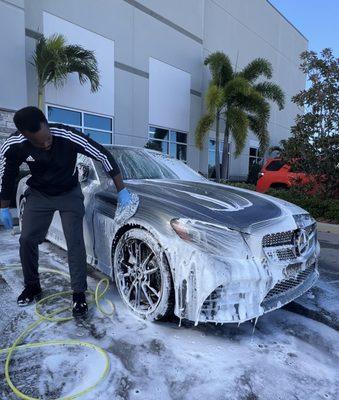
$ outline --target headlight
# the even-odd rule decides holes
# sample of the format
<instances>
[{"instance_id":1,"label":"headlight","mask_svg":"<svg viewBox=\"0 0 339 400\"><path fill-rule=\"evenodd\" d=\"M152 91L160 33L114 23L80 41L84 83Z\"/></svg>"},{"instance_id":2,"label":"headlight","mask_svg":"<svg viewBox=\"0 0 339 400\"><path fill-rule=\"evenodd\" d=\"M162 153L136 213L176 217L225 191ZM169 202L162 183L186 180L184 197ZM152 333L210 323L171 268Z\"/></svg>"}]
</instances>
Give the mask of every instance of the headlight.
<instances>
[{"instance_id":1,"label":"headlight","mask_svg":"<svg viewBox=\"0 0 339 400\"><path fill-rule=\"evenodd\" d=\"M293 217L295 221L298 228L304 228L313 224L316 222L315 220L310 214L306 213L305 214L301 214L293 215Z\"/></svg>"},{"instance_id":2,"label":"headlight","mask_svg":"<svg viewBox=\"0 0 339 400\"><path fill-rule=\"evenodd\" d=\"M198 246L199 249L222 257L229 257L246 258L248 255L248 248L241 234L236 231L226 227L197 220L181 218L177 218L170 221L172 227L180 238L194 245Z\"/></svg>"}]
</instances>

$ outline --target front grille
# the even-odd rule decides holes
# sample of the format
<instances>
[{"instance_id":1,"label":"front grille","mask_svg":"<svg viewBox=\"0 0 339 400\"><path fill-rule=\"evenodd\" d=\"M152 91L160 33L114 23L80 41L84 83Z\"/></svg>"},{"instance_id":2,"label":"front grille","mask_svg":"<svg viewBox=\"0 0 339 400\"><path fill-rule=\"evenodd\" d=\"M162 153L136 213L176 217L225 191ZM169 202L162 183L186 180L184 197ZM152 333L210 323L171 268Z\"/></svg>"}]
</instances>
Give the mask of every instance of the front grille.
<instances>
[{"instance_id":1,"label":"front grille","mask_svg":"<svg viewBox=\"0 0 339 400\"><path fill-rule=\"evenodd\" d=\"M215 289L205 300L202 306L201 310L201 314L205 316L205 317L210 316L213 320L213 318L216 314L218 310L218 303L220 299L221 297L222 299L222 294L224 287L225 286L221 285Z\"/></svg>"},{"instance_id":2,"label":"front grille","mask_svg":"<svg viewBox=\"0 0 339 400\"><path fill-rule=\"evenodd\" d=\"M267 294L264 299L264 302L273 299L274 297L278 297L295 288L304 282L307 277L315 271L315 264L312 264L304 270L298 273L295 277L291 277L287 279L285 279L277 283Z\"/></svg>"},{"instance_id":3,"label":"front grille","mask_svg":"<svg viewBox=\"0 0 339 400\"><path fill-rule=\"evenodd\" d=\"M278 249L277 248L276 253L280 261L291 260L295 258L296 256L292 249L290 248L287 248L283 249Z\"/></svg>"},{"instance_id":4,"label":"front grille","mask_svg":"<svg viewBox=\"0 0 339 400\"><path fill-rule=\"evenodd\" d=\"M281 261L292 261L296 259L296 255L294 251L292 246L288 246L290 247L272 247L264 248L265 253L269 259L276 262Z\"/></svg>"},{"instance_id":5,"label":"front grille","mask_svg":"<svg viewBox=\"0 0 339 400\"><path fill-rule=\"evenodd\" d=\"M295 236L300 230L289 230L289 231L274 233L265 235L262 240L262 246L265 253L267 257L271 260L275 262L284 261L294 261L297 257L297 251L295 243ZM316 239L315 231L316 227L315 223L304 228L308 236L310 246L315 243Z\"/></svg>"},{"instance_id":6,"label":"front grille","mask_svg":"<svg viewBox=\"0 0 339 400\"><path fill-rule=\"evenodd\" d=\"M263 247L273 247L285 245L292 245L293 243L294 231L292 230L290 231L268 234L263 237L262 244Z\"/></svg>"}]
</instances>

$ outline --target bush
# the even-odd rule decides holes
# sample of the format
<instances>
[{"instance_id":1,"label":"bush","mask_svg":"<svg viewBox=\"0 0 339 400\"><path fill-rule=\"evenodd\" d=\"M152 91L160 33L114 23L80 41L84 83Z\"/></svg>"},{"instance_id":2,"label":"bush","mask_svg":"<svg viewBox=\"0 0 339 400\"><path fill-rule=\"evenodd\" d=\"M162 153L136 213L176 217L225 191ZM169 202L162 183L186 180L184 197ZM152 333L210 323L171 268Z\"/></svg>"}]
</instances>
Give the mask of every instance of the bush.
<instances>
[{"instance_id":1,"label":"bush","mask_svg":"<svg viewBox=\"0 0 339 400\"><path fill-rule=\"evenodd\" d=\"M226 184L227 185L241 188L255 191L256 190L256 186L253 184L248 183L244 182L231 182L224 180L220 180L220 183Z\"/></svg>"},{"instance_id":2,"label":"bush","mask_svg":"<svg viewBox=\"0 0 339 400\"><path fill-rule=\"evenodd\" d=\"M267 194L287 201L297 205L307 211L316 219L320 221L334 223L339 223L339 199L325 198L320 195L311 195L304 192L303 188L292 187L292 188L286 190L270 189ZM232 186L251 190L255 190L255 185L242 182L230 182L222 181L220 182Z\"/></svg>"},{"instance_id":3,"label":"bush","mask_svg":"<svg viewBox=\"0 0 339 400\"><path fill-rule=\"evenodd\" d=\"M282 190L270 189L267 194L277 197L295 204L299 206L307 211L315 218L323 221L335 223L339 223L339 199L325 198L319 195L310 195L297 188L292 188L288 190Z\"/></svg>"}]
</instances>

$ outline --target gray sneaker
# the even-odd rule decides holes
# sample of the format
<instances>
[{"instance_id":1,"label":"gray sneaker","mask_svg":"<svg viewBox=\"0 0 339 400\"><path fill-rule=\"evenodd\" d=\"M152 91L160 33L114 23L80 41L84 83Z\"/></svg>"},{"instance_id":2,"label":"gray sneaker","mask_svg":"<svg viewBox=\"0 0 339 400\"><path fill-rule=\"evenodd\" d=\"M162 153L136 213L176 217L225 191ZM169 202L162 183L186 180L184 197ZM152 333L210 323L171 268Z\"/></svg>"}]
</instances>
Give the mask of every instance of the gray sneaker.
<instances>
[{"instance_id":1,"label":"gray sneaker","mask_svg":"<svg viewBox=\"0 0 339 400\"><path fill-rule=\"evenodd\" d=\"M121 225L135 214L138 208L139 204L139 196L135 193L131 192L131 200L128 204L123 206L118 202L117 208L115 214L114 221L119 225Z\"/></svg>"}]
</instances>

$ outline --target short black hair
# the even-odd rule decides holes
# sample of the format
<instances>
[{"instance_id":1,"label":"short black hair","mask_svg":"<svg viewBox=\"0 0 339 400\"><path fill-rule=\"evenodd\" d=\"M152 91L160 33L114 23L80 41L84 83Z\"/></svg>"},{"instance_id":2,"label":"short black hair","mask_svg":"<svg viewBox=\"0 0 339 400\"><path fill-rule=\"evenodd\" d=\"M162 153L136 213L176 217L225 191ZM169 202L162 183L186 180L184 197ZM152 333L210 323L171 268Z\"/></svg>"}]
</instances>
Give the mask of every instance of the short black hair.
<instances>
[{"instance_id":1,"label":"short black hair","mask_svg":"<svg viewBox=\"0 0 339 400\"><path fill-rule=\"evenodd\" d=\"M40 127L41 123L48 123L46 118L43 112L38 108L33 106L29 106L23 108L19 110L14 114L13 121L18 131L22 132L27 131L31 133L34 133L40 130L41 126Z\"/></svg>"}]
</instances>

